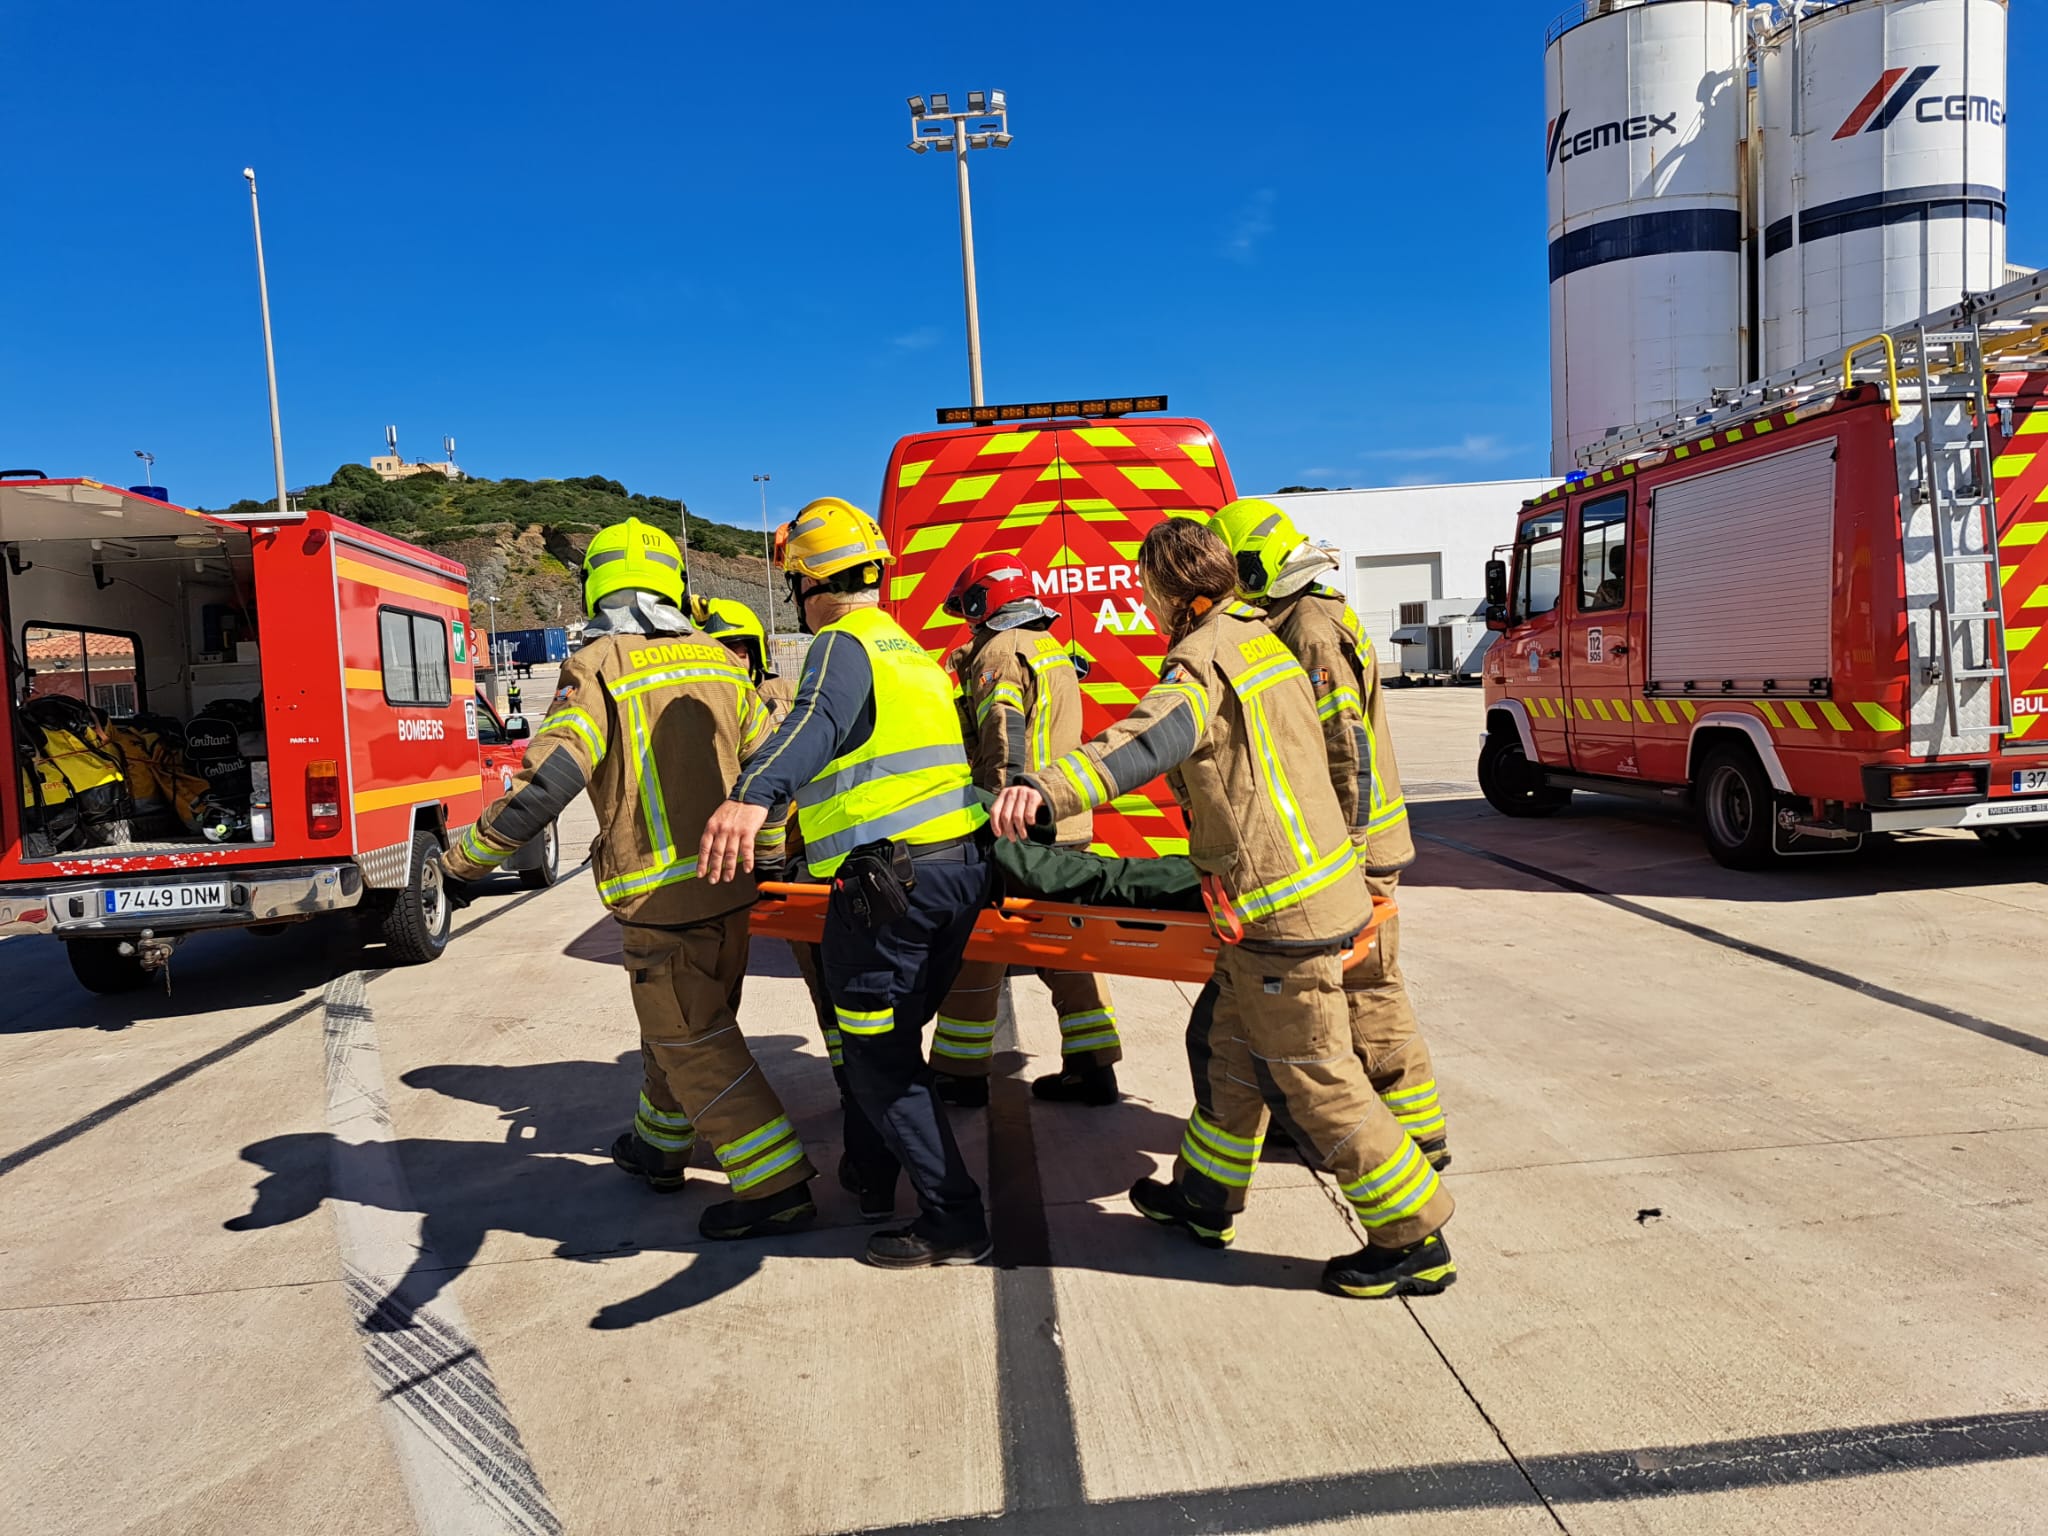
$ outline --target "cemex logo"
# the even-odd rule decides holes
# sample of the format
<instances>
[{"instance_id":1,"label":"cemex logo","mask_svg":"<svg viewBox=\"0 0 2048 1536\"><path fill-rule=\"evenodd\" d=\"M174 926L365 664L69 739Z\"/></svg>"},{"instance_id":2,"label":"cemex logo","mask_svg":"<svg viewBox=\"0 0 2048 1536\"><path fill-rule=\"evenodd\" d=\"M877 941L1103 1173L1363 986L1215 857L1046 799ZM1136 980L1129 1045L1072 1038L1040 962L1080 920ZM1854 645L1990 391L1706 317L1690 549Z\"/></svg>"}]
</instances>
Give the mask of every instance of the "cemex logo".
<instances>
[{"instance_id":1,"label":"cemex logo","mask_svg":"<svg viewBox=\"0 0 2048 1536\"><path fill-rule=\"evenodd\" d=\"M1676 134L1677 112L1666 115L1648 114L1607 122L1568 136L1564 130L1571 111L1566 108L1547 126L1547 156L1546 171L1597 149L1624 142L1644 140L1663 133Z\"/></svg>"},{"instance_id":2,"label":"cemex logo","mask_svg":"<svg viewBox=\"0 0 2048 1536\"><path fill-rule=\"evenodd\" d=\"M1931 95L1914 102L1917 94L1938 72L1939 66L1925 65L1910 70L1899 68L1887 70L1859 103L1833 137L1838 141L1864 132L1879 133L1889 128L1904 112L1909 103L1914 104L1914 120L1924 123L1980 121L2002 126L2005 121L2005 104L1988 97L1963 94Z\"/></svg>"}]
</instances>

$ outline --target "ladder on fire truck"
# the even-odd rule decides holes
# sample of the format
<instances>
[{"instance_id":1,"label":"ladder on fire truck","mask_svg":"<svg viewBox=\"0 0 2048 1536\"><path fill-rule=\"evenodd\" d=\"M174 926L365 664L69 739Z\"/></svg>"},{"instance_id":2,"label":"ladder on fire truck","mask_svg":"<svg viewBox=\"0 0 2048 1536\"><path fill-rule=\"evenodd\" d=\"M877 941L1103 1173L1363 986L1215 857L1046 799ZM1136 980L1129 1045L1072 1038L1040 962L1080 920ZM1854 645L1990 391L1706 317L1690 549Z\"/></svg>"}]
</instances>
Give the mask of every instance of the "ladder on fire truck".
<instances>
[{"instance_id":1,"label":"ladder on fire truck","mask_svg":"<svg viewBox=\"0 0 2048 1536\"><path fill-rule=\"evenodd\" d=\"M1615 430L1579 451L1586 469L1609 468L1772 415L1829 401L1851 387L1868 382L1884 388L1895 421L1912 410L1917 431L1899 433L1901 518L1909 523L1918 506L1930 512L1937 568L1931 598L1935 653L1924 662L1930 680L1941 683L1950 735L2000 738L2010 730L2010 721L1989 713L1980 721L1965 721L1965 693L2006 677L2006 637L2000 596L1995 466L1990 439L1989 374L2048 370L2048 271L2028 276L1857 344L1840 359L1816 359L1661 419Z\"/></svg>"}]
</instances>

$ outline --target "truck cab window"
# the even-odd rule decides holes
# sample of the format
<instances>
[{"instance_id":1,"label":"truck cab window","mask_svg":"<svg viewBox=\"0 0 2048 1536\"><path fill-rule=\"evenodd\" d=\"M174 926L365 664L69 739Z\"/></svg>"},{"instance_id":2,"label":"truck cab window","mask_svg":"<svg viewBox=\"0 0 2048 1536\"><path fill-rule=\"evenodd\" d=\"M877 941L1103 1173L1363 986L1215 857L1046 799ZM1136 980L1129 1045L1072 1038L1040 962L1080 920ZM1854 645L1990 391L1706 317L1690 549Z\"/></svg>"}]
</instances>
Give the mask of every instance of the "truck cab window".
<instances>
[{"instance_id":1,"label":"truck cab window","mask_svg":"<svg viewBox=\"0 0 2048 1536\"><path fill-rule=\"evenodd\" d=\"M34 697L60 695L75 698L116 719L137 714L144 693L141 649L138 637L131 633L33 623L23 626L23 656L30 674L30 690Z\"/></svg>"},{"instance_id":2,"label":"truck cab window","mask_svg":"<svg viewBox=\"0 0 2048 1536\"><path fill-rule=\"evenodd\" d=\"M378 611L381 665L386 699L396 706L444 707L452 701L448 630L441 618L386 606Z\"/></svg>"},{"instance_id":3,"label":"truck cab window","mask_svg":"<svg viewBox=\"0 0 2048 1536\"><path fill-rule=\"evenodd\" d=\"M1579 548L1578 606L1581 613L1623 607L1627 592L1627 497L1625 493L1601 498L1582 505L1579 512L1580 543Z\"/></svg>"},{"instance_id":4,"label":"truck cab window","mask_svg":"<svg viewBox=\"0 0 2048 1536\"><path fill-rule=\"evenodd\" d=\"M1556 610L1562 590L1564 514L1560 511L1528 519L1518 531L1510 617L1515 624Z\"/></svg>"}]
</instances>

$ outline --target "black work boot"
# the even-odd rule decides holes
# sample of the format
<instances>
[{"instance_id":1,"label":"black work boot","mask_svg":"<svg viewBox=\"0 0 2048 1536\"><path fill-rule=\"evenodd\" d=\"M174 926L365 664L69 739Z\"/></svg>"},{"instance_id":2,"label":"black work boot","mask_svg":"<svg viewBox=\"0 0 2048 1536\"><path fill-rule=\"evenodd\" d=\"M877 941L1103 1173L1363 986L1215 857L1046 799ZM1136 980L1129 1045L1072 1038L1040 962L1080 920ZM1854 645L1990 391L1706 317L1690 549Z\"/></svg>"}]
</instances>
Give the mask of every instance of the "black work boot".
<instances>
[{"instance_id":1,"label":"black work boot","mask_svg":"<svg viewBox=\"0 0 2048 1536\"><path fill-rule=\"evenodd\" d=\"M1230 1212L1199 1207L1187 1199L1178 1187L1147 1178L1139 1180L1129 1191L1129 1198L1136 1209L1149 1220L1182 1229L1200 1246L1213 1249L1224 1249L1235 1239L1234 1221Z\"/></svg>"},{"instance_id":2,"label":"black work boot","mask_svg":"<svg viewBox=\"0 0 2048 1536\"><path fill-rule=\"evenodd\" d=\"M1439 1137L1418 1142L1418 1147L1435 1171L1442 1172L1452 1164L1453 1157L1447 1146L1447 1137Z\"/></svg>"},{"instance_id":3,"label":"black work boot","mask_svg":"<svg viewBox=\"0 0 2048 1536\"><path fill-rule=\"evenodd\" d=\"M894 1216L896 1204L897 1172L891 1169L884 1181L878 1181L872 1176L865 1177L850 1156L842 1156L837 1167L837 1178L841 1188L857 1196L861 1221L871 1223L889 1219Z\"/></svg>"},{"instance_id":4,"label":"black work boot","mask_svg":"<svg viewBox=\"0 0 2048 1536\"><path fill-rule=\"evenodd\" d=\"M682 1165L668 1165L666 1154L640 1138L636 1131L629 1129L617 1138L611 1148L611 1155L616 1167L646 1182L653 1191L664 1193L680 1190L684 1186L686 1171Z\"/></svg>"},{"instance_id":5,"label":"black work boot","mask_svg":"<svg viewBox=\"0 0 2048 1536\"><path fill-rule=\"evenodd\" d=\"M921 1219L909 1226L879 1233L869 1239L864 1257L870 1265L887 1269L910 1269L946 1265L976 1265L990 1256L993 1244L986 1230L961 1236L935 1236L928 1233Z\"/></svg>"},{"instance_id":6,"label":"black work boot","mask_svg":"<svg viewBox=\"0 0 2048 1536\"><path fill-rule=\"evenodd\" d=\"M989 1079L985 1076L968 1076L935 1071L933 1085L936 1096L949 1107L967 1109L984 1108L988 1105L990 1094Z\"/></svg>"},{"instance_id":7,"label":"black work boot","mask_svg":"<svg viewBox=\"0 0 2048 1536\"><path fill-rule=\"evenodd\" d=\"M772 1195L757 1198L726 1201L708 1207L699 1217L700 1236L714 1240L733 1240L774 1235L803 1227L815 1217L816 1209L806 1180Z\"/></svg>"},{"instance_id":8,"label":"black work boot","mask_svg":"<svg viewBox=\"0 0 2048 1536\"><path fill-rule=\"evenodd\" d=\"M1114 1066L1067 1065L1058 1073L1041 1076L1032 1082L1033 1097L1044 1101L1082 1104L1093 1107L1107 1107L1119 1102L1119 1093Z\"/></svg>"},{"instance_id":9,"label":"black work boot","mask_svg":"<svg viewBox=\"0 0 2048 1536\"><path fill-rule=\"evenodd\" d=\"M1375 1299L1395 1296L1439 1294L1457 1279L1456 1265L1440 1232L1404 1248L1365 1247L1354 1254L1337 1256L1326 1263L1321 1287L1334 1294L1363 1299Z\"/></svg>"}]
</instances>

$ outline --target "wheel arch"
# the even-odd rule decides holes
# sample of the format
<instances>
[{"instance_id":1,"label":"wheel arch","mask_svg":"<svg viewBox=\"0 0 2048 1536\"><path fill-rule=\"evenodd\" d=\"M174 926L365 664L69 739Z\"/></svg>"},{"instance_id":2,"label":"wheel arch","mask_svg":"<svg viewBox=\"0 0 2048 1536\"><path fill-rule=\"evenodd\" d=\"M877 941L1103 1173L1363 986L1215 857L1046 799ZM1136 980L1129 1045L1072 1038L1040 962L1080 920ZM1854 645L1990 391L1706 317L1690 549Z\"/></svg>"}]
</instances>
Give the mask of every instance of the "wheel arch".
<instances>
[{"instance_id":1,"label":"wheel arch","mask_svg":"<svg viewBox=\"0 0 2048 1536\"><path fill-rule=\"evenodd\" d=\"M1701 758L1715 746L1734 737L1742 740L1754 751L1774 789L1781 793L1792 793L1792 787L1775 745L1762 721L1753 715L1725 711L1702 715L1694 724L1688 741L1687 778L1689 784L1696 782Z\"/></svg>"},{"instance_id":2,"label":"wheel arch","mask_svg":"<svg viewBox=\"0 0 2048 1536\"><path fill-rule=\"evenodd\" d=\"M1520 700L1506 699L1489 706L1487 721L1489 735L1504 720L1512 725L1519 739L1524 755L1532 765L1540 765L1541 760L1538 754L1526 707Z\"/></svg>"}]
</instances>

